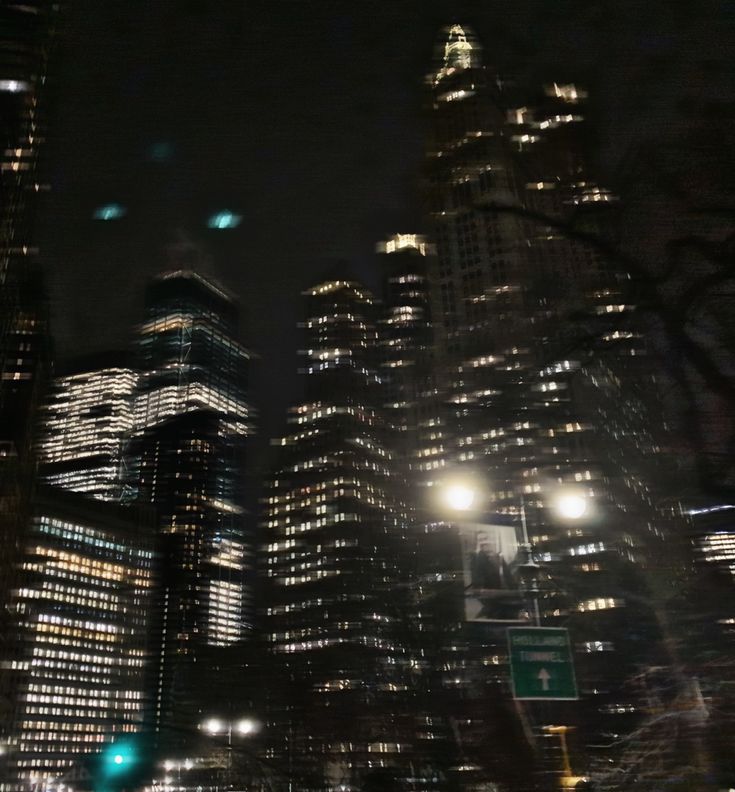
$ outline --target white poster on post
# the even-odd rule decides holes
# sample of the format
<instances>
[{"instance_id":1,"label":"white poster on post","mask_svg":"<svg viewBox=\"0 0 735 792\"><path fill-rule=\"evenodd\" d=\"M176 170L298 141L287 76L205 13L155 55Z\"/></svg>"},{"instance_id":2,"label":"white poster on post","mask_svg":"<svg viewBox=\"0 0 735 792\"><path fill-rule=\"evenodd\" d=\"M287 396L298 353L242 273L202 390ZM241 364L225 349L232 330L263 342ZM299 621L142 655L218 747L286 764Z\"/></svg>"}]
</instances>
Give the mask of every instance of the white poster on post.
<instances>
[{"instance_id":1,"label":"white poster on post","mask_svg":"<svg viewBox=\"0 0 735 792\"><path fill-rule=\"evenodd\" d=\"M460 526L465 596L465 619L469 621L492 622L523 622L529 618L520 591L519 566L522 560L514 527L504 525L467 523Z\"/></svg>"}]
</instances>

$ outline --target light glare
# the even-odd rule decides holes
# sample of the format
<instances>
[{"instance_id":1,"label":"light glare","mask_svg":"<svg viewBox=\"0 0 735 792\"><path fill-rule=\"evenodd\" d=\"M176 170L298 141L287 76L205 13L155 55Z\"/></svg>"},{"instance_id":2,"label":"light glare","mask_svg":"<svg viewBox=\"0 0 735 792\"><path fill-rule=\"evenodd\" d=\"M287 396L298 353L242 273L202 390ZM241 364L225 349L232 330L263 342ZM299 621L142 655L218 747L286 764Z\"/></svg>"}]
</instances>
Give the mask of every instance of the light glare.
<instances>
[{"instance_id":1,"label":"light glare","mask_svg":"<svg viewBox=\"0 0 735 792\"><path fill-rule=\"evenodd\" d=\"M455 511L467 511L471 509L476 501L477 493L472 487L464 484L452 484L447 486L444 492L444 503L451 509Z\"/></svg>"},{"instance_id":2,"label":"light glare","mask_svg":"<svg viewBox=\"0 0 735 792\"><path fill-rule=\"evenodd\" d=\"M235 724L235 728L237 732L241 735L245 736L254 733L257 729L257 723L253 719L249 718L245 718L240 720Z\"/></svg>"},{"instance_id":3,"label":"light glare","mask_svg":"<svg viewBox=\"0 0 735 792\"><path fill-rule=\"evenodd\" d=\"M218 230L229 229L237 227L241 222L243 216L234 213L228 210L224 210L211 216L208 220L207 224L208 228Z\"/></svg>"},{"instance_id":4,"label":"light glare","mask_svg":"<svg viewBox=\"0 0 735 792\"><path fill-rule=\"evenodd\" d=\"M555 503L555 509L559 515L564 518L576 520L584 516L588 509L587 500L581 495L573 493L566 493L558 497Z\"/></svg>"},{"instance_id":5,"label":"light glare","mask_svg":"<svg viewBox=\"0 0 735 792\"><path fill-rule=\"evenodd\" d=\"M93 219L97 220L108 221L122 218L126 213L125 208L121 205L116 203L112 203L96 208L93 214Z\"/></svg>"},{"instance_id":6,"label":"light glare","mask_svg":"<svg viewBox=\"0 0 735 792\"><path fill-rule=\"evenodd\" d=\"M221 733L225 727L223 721L217 718L208 718L202 725L202 728L208 733L214 735Z\"/></svg>"}]
</instances>

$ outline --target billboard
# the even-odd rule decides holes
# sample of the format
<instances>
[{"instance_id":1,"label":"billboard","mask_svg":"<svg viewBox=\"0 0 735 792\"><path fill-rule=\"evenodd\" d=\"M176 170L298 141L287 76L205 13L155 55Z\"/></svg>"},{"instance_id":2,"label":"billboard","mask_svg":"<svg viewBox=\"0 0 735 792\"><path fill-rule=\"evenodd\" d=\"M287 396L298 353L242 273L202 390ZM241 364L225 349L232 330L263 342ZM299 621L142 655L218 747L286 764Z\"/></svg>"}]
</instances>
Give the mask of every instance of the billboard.
<instances>
[{"instance_id":1,"label":"billboard","mask_svg":"<svg viewBox=\"0 0 735 792\"><path fill-rule=\"evenodd\" d=\"M464 595L465 617L466 621L493 622L519 622L528 620L527 610L520 592L519 566L522 560L519 554L519 547L514 526L466 523L460 526L464 583Z\"/></svg>"}]
</instances>

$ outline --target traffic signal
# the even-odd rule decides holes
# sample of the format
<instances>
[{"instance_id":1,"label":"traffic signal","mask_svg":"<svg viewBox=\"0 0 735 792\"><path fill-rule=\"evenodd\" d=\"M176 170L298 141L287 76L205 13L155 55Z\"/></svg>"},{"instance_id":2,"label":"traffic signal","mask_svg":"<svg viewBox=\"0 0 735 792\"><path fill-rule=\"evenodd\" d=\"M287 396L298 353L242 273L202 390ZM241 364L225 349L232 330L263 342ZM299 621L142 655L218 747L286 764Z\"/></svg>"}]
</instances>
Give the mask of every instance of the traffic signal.
<instances>
[{"instance_id":1,"label":"traffic signal","mask_svg":"<svg viewBox=\"0 0 735 792\"><path fill-rule=\"evenodd\" d=\"M147 780L153 770L153 756L148 743L141 734L122 738L106 746L95 758L93 778L93 792L119 792L123 790L137 788L141 782Z\"/></svg>"}]
</instances>

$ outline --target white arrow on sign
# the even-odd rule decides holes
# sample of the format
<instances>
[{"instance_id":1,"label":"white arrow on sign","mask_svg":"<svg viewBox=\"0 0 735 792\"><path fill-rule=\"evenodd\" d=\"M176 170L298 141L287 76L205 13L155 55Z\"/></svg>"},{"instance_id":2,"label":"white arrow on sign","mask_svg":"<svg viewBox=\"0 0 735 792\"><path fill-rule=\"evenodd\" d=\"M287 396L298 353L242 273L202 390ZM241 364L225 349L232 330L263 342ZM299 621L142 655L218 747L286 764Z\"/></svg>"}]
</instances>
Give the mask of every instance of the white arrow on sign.
<instances>
[{"instance_id":1,"label":"white arrow on sign","mask_svg":"<svg viewBox=\"0 0 735 792\"><path fill-rule=\"evenodd\" d=\"M541 682L543 692L549 690L549 681L552 675L543 667L538 673L537 677Z\"/></svg>"}]
</instances>

